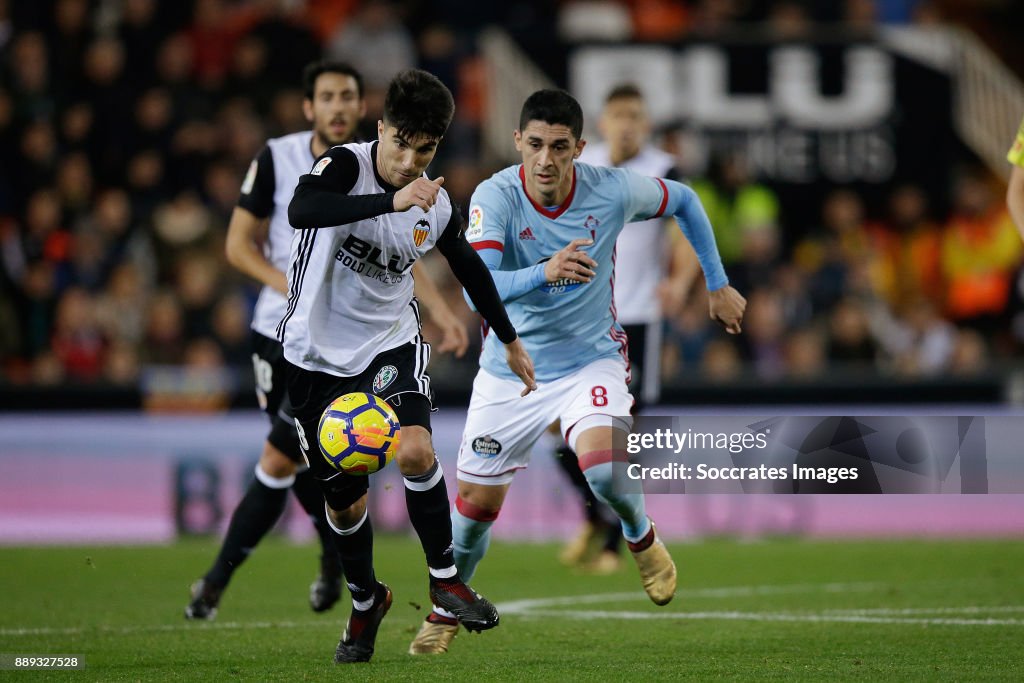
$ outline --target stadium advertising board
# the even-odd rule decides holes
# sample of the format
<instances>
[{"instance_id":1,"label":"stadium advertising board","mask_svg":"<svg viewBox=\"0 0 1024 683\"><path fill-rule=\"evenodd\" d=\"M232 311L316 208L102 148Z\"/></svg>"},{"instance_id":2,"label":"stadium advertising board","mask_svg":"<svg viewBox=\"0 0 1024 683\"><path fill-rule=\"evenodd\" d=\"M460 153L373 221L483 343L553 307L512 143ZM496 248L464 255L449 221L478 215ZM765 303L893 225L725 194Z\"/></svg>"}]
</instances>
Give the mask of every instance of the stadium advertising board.
<instances>
[{"instance_id":1,"label":"stadium advertising board","mask_svg":"<svg viewBox=\"0 0 1024 683\"><path fill-rule=\"evenodd\" d=\"M935 198L943 193L954 148L951 78L933 64L915 59L879 40L831 39L806 42L775 42L729 38L714 42L689 42L674 46L581 46L573 52L570 63L570 88L578 97L588 118L593 121L609 88L621 82L634 82L642 88L656 127L681 133L681 164L689 174L703 175L716 154L739 152L748 159L755 174L783 193L853 185L870 199L890 190L894 183L914 181Z\"/></svg>"}]
</instances>

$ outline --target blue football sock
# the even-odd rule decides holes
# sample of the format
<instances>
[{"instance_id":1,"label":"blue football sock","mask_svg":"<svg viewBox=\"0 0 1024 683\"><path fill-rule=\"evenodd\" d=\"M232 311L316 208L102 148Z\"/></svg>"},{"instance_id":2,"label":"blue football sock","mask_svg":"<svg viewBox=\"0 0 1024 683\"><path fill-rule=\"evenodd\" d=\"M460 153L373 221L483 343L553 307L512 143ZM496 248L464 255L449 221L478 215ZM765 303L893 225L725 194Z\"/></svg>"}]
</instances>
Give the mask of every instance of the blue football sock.
<instances>
[{"instance_id":1,"label":"blue football sock","mask_svg":"<svg viewBox=\"0 0 1024 683\"><path fill-rule=\"evenodd\" d=\"M468 582L474 574L477 566L487 551L490 540L490 528L493 523L493 518L489 520L482 520L474 519L463 514L457 507L453 507L451 514L454 550L454 558L460 577L464 582Z\"/></svg>"},{"instance_id":2,"label":"blue football sock","mask_svg":"<svg viewBox=\"0 0 1024 683\"><path fill-rule=\"evenodd\" d=\"M635 491L622 491L623 486L615 487L613 477L613 463L609 461L588 466L582 471L595 495L615 512L621 520L623 535L627 541L635 543L643 539L650 529L650 522L646 515L643 492L637 486ZM586 461L586 457L580 457L581 465Z\"/></svg>"}]
</instances>

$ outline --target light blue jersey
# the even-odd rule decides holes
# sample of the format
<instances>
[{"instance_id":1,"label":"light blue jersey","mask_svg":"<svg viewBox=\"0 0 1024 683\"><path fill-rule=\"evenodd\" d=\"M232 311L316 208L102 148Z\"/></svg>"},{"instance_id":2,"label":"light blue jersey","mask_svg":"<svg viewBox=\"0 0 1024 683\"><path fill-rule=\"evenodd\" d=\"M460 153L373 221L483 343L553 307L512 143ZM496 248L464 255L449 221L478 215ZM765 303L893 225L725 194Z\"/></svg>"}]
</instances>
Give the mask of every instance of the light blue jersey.
<instances>
[{"instance_id":1,"label":"light blue jersey","mask_svg":"<svg viewBox=\"0 0 1024 683\"><path fill-rule=\"evenodd\" d=\"M627 365L626 336L617 320L613 302L615 242L626 223L674 213L696 249L708 276L709 288L716 289L727 284L714 244L706 217L690 189L668 180L641 176L625 169L596 167L576 162L572 191L560 207L547 208L536 205L527 195L522 165L506 168L479 185L471 201L467 238L491 269L509 315L534 362L537 380L543 382L562 377L600 358L620 356ZM595 276L589 284L572 281L545 282L542 265L555 253L581 237L595 241L583 250L598 263ZM481 358L481 367L497 377L516 379L506 363L504 346L489 334ZM664 255L650 253L651 267L657 267ZM691 215L695 207L700 210L697 217Z\"/></svg>"}]
</instances>

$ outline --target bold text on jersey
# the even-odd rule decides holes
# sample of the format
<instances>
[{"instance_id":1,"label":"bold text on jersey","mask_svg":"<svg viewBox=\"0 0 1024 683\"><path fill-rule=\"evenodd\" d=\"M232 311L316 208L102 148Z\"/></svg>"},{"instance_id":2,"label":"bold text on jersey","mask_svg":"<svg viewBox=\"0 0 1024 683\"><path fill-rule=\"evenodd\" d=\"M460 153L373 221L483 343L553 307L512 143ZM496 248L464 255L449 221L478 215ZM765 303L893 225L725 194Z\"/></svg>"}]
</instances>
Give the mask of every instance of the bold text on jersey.
<instances>
[{"instance_id":1,"label":"bold text on jersey","mask_svg":"<svg viewBox=\"0 0 1024 683\"><path fill-rule=\"evenodd\" d=\"M412 267L416 259L411 259L400 267L402 257L397 254L392 255L386 265L382 261L382 252L379 247L356 237L349 234L335 256L335 259L358 274L378 280L386 284L397 284L403 280L403 274Z\"/></svg>"}]
</instances>

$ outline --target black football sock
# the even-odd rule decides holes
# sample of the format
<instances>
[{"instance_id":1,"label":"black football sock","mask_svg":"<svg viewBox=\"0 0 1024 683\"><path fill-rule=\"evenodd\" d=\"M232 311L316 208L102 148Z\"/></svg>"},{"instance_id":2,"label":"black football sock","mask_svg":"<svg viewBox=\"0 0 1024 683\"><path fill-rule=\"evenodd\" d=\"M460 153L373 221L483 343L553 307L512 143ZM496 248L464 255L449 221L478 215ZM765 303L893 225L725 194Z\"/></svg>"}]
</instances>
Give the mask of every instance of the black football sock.
<instances>
[{"instance_id":1,"label":"black football sock","mask_svg":"<svg viewBox=\"0 0 1024 683\"><path fill-rule=\"evenodd\" d=\"M340 529L332 524L331 526L335 534L334 540L338 550L346 580L354 602L364 603L373 599L377 585L373 565L373 532L368 513L364 513L360 521L348 529Z\"/></svg>"},{"instance_id":2,"label":"black football sock","mask_svg":"<svg viewBox=\"0 0 1024 683\"><path fill-rule=\"evenodd\" d=\"M275 479L264 473L257 467L257 476L236 508L233 514L219 554L205 578L211 584L222 587L227 585L233 573L244 561L260 541L273 527L284 511L287 493L293 477Z\"/></svg>"},{"instance_id":3,"label":"black football sock","mask_svg":"<svg viewBox=\"0 0 1024 683\"><path fill-rule=\"evenodd\" d=\"M603 521L600 512L600 503L592 491L579 465L578 459L574 451L565 444L557 448L555 454L557 463L570 480L572 484L584 501L584 511L586 518L591 524L600 525Z\"/></svg>"},{"instance_id":4,"label":"black football sock","mask_svg":"<svg viewBox=\"0 0 1024 683\"><path fill-rule=\"evenodd\" d=\"M330 578L339 577L341 573L340 559L335 541L336 535L327 522L323 493L308 469L297 473L292 489L294 495L311 520L319 537L321 548L321 573L326 577Z\"/></svg>"},{"instance_id":5,"label":"black football sock","mask_svg":"<svg viewBox=\"0 0 1024 683\"><path fill-rule=\"evenodd\" d=\"M432 467L422 474L404 477L406 492L406 500L409 516L420 540L432 578L450 578L456 575L453 550L450 505L442 469L436 458Z\"/></svg>"}]
</instances>

